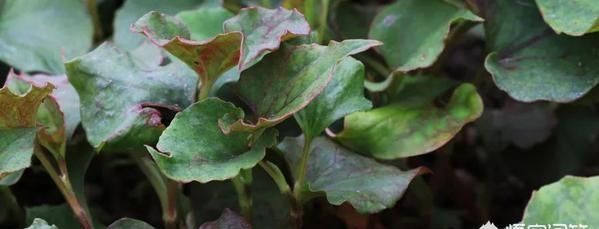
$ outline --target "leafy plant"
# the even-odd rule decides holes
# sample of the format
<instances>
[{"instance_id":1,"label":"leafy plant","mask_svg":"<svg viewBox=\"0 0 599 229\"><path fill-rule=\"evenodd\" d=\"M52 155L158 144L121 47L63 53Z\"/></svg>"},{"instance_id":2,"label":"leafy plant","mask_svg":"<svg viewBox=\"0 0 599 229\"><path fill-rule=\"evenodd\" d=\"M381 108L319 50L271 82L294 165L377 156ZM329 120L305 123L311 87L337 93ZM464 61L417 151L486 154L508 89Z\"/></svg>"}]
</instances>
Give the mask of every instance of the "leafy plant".
<instances>
[{"instance_id":1,"label":"leafy plant","mask_svg":"<svg viewBox=\"0 0 599 229\"><path fill-rule=\"evenodd\" d=\"M128 173L141 173L147 178L139 185L119 189L139 194L151 189L160 207L163 228L342 228L324 217L333 217L349 228L455 228L481 224L492 218L493 188L502 185L502 178L525 187L525 200L535 188L526 208L501 223L551 224L572 223L598 226L597 164L594 158L597 129L596 86L599 81L599 3L591 1L512 0L398 0L394 1L306 0L258 1L244 0L118 1L70 0L0 0L0 59L9 70L0 94L0 224L8 227L33 228L155 228L156 220L148 223L134 218L138 216L152 220L149 213L105 215L102 205L90 200L88 167L92 175L125 164ZM67 205L43 206L20 205L28 196L14 192L41 167L49 175ZM454 196L470 216L437 203L443 185L457 186L441 196ZM462 47L470 41L482 41L488 51L479 50L478 59L464 61L470 49ZM476 158L466 167L459 152ZM490 193L472 198L475 189ZM482 179L472 167L485 171ZM96 192L114 187L100 186Z\"/></svg>"}]
</instances>

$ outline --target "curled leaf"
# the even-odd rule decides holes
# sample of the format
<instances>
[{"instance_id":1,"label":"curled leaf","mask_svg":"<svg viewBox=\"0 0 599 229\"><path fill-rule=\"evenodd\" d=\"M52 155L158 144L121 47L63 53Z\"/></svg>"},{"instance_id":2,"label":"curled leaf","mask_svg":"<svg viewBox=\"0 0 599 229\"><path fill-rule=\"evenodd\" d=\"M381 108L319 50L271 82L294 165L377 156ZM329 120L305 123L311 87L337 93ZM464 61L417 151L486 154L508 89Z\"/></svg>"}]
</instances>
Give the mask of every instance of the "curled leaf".
<instances>
[{"instance_id":1,"label":"curled leaf","mask_svg":"<svg viewBox=\"0 0 599 229\"><path fill-rule=\"evenodd\" d=\"M252 142L253 134L246 132L237 132L226 135L218 127L218 119L226 115L238 118L243 118L243 111L232 104L215 98L207 98L191 106L178 114L161 136L155 150L147 145L146 147L159 167L168 178L182 182L197 181L203 183L215 180L224 180L234 177L243 169L253 168L265 155L265 147L274 144L276 133L272 131L267 131L259 137L256 142Z\"/></svg>"},{"instance_id":2,"label":"curled leaf","mask_svg":"<svg viewBox=\"0 0 599 229\"><path fill-rule=\"evenodd\" d=\"M336 135L336 139L344 145L358 152L364 153L382 159L391 159L408 157L428 153L440 147L449 141L466 124L475 120L482 114L483 106L482 101L474 86L470 84L463 84L455 89L448 103L443 108L436 107L432 102L426 103L399 102L365 112L358 112L346 117L343 131Z\"/></svg>"},{"instance_id":3,"label":"curled leaf","mask_svg":"<svg viewBox=\"0 0 599 229\"><path fill-rule=\"evenodd\" d=\"M215 81L225 72L238 64L240 55L242 36L239 32L234 32L218 35L212 39L200 42L189 40L190 33L186 25L177 18L157 12L149 12L137 21L133 26L133 30L142 33L154 42L179 59L196 72L200 78L201 85L199 97L205 97L208 93Z\"/></svg>"},{"instance_id":4,"label":"curled leaf","mask_svg":"<svg viewBox=\"0 0 599 229\"><path fill-rule=\"evenodd\" d=\"M225 132L236 131L249 131L271 127L283 121L306 106L321 93L332 78L338 63L348 56L364 51L374 46L380 45L380 42L372 40L347 40L340 42L331 41L330 46L311 45L287 46L267 56L252 68L242 72L238 84L240 98L247 103L250 108L257 116L257 121L253 123L248 123L243 120L224 119L219 122Z\"/></svg>"},{"instance_id":5,"label":"curled leaf","mask_svg":"<svg viewBox=\"0 0 599 229\"><path fill-rule=\"evenodd\" d=\"M250 7L241 10L238 15L224 22L224 32L240 32L244 35L243 46L243 50L239 68L241 70L245 70L259 62L265 55L279 48L280 44L284 41L302 35L308 35L310 32L310 27L303 15L296 10L288 10L281 7L274 9L268 9L260 7Z\"/></svg>"},{"instance_id":6,"label":"curled leaf","mask_svg":"<svg viewBox=\"0 0 599 229\"><path fill-rule=\"evenodd\" d=\"M10 90L7 86L0 89L0 107L4 108L0 110L0 178L6 177L11 173L17 172L30 166L34 148L34 143L37 131L36 124L36 116L38 108L43 101L47 96L53 90L53 86L48 84L42 87L29 86L24 93L16 93Z\"/></svg>"}]
</instances>

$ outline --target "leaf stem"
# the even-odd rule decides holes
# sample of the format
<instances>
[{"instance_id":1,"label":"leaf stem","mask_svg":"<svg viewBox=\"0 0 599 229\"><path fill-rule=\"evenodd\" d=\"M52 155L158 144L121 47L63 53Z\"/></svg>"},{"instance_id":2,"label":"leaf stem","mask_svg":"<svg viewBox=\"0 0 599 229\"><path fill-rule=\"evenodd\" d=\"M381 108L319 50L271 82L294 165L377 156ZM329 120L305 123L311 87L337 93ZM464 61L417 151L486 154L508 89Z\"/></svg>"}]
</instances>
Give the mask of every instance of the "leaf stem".
<instances>
[{"instance_id":1,"label":"leaf stem","mask_svg":"<svg viewBox=\"0 0 599 229\"><path fill-rule=\"evenodd\" d=\"M238 175L231 180L237 193L239 206L241 210L241 214L245 217L247 221L251 223L252 215L252 198L250 185L251 183L251 179L247 179L247 175L248 175L247 171L242 170L239 175ZM252 170L247 170L250 172ZM251 173L248 174L251 176ZM246 177L243 176L246 175Z\"/></svg>"},{"instance_id":2,"label":"leaf stem","mask_svg":"<svg viewBox=\"0 0 599 229\"><path fill-rule=\"evenodd\" d=\"M284 175L281 171L277 165L268 161L260 161L259 164L269 175L273 180L279 189L281 193L287 198L290 204L291 210L291 215L293 222L298 228L300 227L302 218L301 217L303 208L301 203L296 199L289 185L286 180Z\"/></svg>"},{"instance_id":3,"label":"leaf stem","mask_svg":"<svg viewBox=\"0 0 599 229\"><path fill-rule=\"evenodd\" d=\"M98 11L97 6L96 0L86 0L86 3L88 11L91 17L93 22L94 36L94 40L97 42L102 40L103 36L103 31Z\"/></svg>"},{"instance_id":4,"label":"leaf stem","mask_svg":"<svg viewBox=\"0 0 599 229\"><path fill-rule=\"evenodd\" d=\"M384 77L387 76L391 75L393 73L391 69L390 69L382 63L375 59L367 55L358 55L357 58L361 61L365 63L366 63L366 65L370 67L379 74Z\"/></svg>"},{"instance_id":5,"label":"leaf stem","mask_svg":"<svg viewBox=\"0 0 599 229\"><path fill-rule=\"evenodd\" d=\"M167 228L172 224L171 219L172 219L168 209L170 208L168 191L167 186L168 178L164 177L157 167L155 163L146 157L143 156L143 154L136 153L132 153L131 157L133 158L137 165L144 174L152 186L158 197L161 205L162 213L162 217L165 224L165 228Z\"/></svg>"},{"instance_id":6,"label":"leaf stem","mask_svg":"<svg viewBox=\"0 0 599 229\"><path fill-rule=\"evenodd\" d=\"M180 188L178 182L166 179L165 181L166 183L167 202L165 211L163 213L163 218L165 225L165 229L176 229L178 222L178 216L177 205L179 196L179 192Z\"/></svg>"},{"instance_id":7,"label":"leaf stem","mask_svg":"<svg viewBox=\"0 0 599 229\"><path fill-rule=\"evenodd\" d=\"M297 212L292 212L292 217L297 219L296 223L298 228L301 228L303 215L303 209L302 205L304 201L304 196L305 176L307 168L310 151L310 146L313 139L309 136L305 136L304 139L303 151L301 156L300 163L296 169L297 173L297 178L294 185L293 191L293 195L299 206L299 209L296 208Z\"/></svg>"},{"instance_id":8,"label":"leaf stem","mask_svg":"<svg viewBox=\"0 0 599 229\"><path fill-rule=\"evenodd\" d=\"M321 3L321 11L319 20L318 35L318 41L321 45L323 43L325 38L325 34L327 30L328 20L328 16L329 6L330 0L322 0Z\"/></svg>"},{"instance_id":9,"label":"leaf stem","mask_svg":"<svg viewBox=\"0 0 599 229\"><path fill-rule=\"evenodd\" d=\"M18 203L18 202L16 198L8 186L0 186L0 200L8 209L10 218L8 219L13 219L12 221L17 222L15 223L21 224L23 223L25 219L24 215L23 210ZM24 225L19 225L22 226Z\"/></svg>"},{"instance_id":10,"label":"leaf stem","mask_svg":"<svg viewBox=\"0 0 599 229\"><path fill-rule=\"evenodd\" d=\"M198 91L197 101L200 101L208 97L209 95L209 93L213 85L213 82L200 82L200 84L198 88L199 92Z\"/></svg>"},{"instance_id":11,"label":"leaf stem","mask_svg":"<svg viewBox=\"0 0 599 229\"><path fill-rule=\"evenodd\" d=\"M61 192L63 196L81 225L85 229L93 229L92 221L89 214L86 210L82 205L76 195L72 187L69 179L68 174L66 163L64 159L62 158L57 161L58 167L57 169L50 158L38 145L35 149L34 153L43 166L46 170L58 188Z\"/></svg>"}]
</instances>

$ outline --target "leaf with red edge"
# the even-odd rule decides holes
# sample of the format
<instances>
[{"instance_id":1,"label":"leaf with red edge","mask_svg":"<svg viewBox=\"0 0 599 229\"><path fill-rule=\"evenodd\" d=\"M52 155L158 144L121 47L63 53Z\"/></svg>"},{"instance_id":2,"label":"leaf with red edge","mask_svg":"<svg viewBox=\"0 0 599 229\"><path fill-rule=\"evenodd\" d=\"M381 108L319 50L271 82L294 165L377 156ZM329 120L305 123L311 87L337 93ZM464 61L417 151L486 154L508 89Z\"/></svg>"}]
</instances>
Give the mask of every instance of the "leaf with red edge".
<instances>
[{"instance_id":1,"label":"leaf with red edge","mask_svg":"<svg viewBox=\"0 0 599 229\"><path fill-rule=\"evenodd\" d=\"M373 40L357 40L333 41L327 46L322 46L317 44L293 46L288 45L267 56L255 66L241 73L240 79L238 83L238 90L241 98L254 112L257 117L257 121L253 123L248 123L243 120L235 120L230 117L224 117L218 122L224 132L237 131L249 131L271 127L283 121L305 107L323 91L333 76L336 67L345 57L362 52L381 43Z\"/></svg>"},{"instance_id":2,"label":"leaf with red edge","mask_svg":"<svg viewBox=\"0 0 599 229\"><path fill-rule=\"evenodd\" d=\"M296 10L288 10L281 7L274 9L269 9L258 7L249 7L241 10L238 15L226 21L223 26L225 32L232 32L237 31L243 33L244 38L243 43L243 50L239 68L245 70L259 62L265 55L279 48L280 44L284 41L302 35L308 35L310 32L310 27L303 15Z\"/></svg>"},{"instance_id":3,"label":"leaf with red edge","mask_svg":"<svg viewBox=\"0 0 599 229\"><path fill-rule=\"evenodd\" d=\"M153 41L157 45L163 48L170 53L181 60L196 72L200 78L201 85L198 97L203 98L208 94L209 90L217 79L225 72L238 64L239 60L242 35L237 32L222 34L218 35L212 39L200 42L190 40L190 33L185 24L175 17L157 12L149 12L137 21L132 28L135 31L143 34Z\"/></svg>"}]
</instances>

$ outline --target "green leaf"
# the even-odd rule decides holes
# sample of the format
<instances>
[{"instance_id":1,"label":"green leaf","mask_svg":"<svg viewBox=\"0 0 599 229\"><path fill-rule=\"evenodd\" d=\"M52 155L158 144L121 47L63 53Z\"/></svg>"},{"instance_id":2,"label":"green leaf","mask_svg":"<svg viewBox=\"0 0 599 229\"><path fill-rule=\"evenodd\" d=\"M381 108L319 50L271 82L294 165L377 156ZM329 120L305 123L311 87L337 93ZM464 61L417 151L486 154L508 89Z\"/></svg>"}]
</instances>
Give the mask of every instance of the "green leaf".
<instances>
[{"instance_id":1,"label":"green leaf","mask_svg":"<svg viewBox=\"0 0 599 229\"><path fill-rule=\"evenodd\" d=\"M493 76L495 83L500 89L505 91L514 99L526 102L541 100L560 102L568 102L581 97L585 94L599 82L599 50L599 34L591 34L580 37L571 37L563 35L557 35L545 24L532 0L516 1L493 1L488 4L485 28L487 35L487 45L493 52L486 57L485 67Z\"/></svg>"},{"instance_id":2,"label":"green leaf","mask_svg":"<svg viewBox=\"0 0 599 229\"><path fill-rule=\"evenodd\" d=\"M310 104L294 115L305 136L312 138L320 134L321 132L335 121L351 113L371 109L372 103L363 96L364 73L364 65L360 62L348 56L340 62L335 69L333 74L333 78L321 94L314 99Z\"/></svg>"},{"instance_id":3,"label":"green leaf","mask_svg":"<svg viewBox=\"0 0 599 229\"><path fill-rule=\"evenodd\" d=\"M175 16L185 23L190 32L190 36L191 40L200 41L207 40L221 33L223 29L223 23L228 19L234 16L234 14L227 10L221 7L204 7L194 10L182 11Z\"/></svg>"},{"instance_id":4,"label":"green leaf","mask_svg":"<svg viewBox=\"0 0 599 229\"><path fill-rule=\"evenodd\" d=\"M130 31L130 27L141 17L149 11L158 11L173 15L184 10L190 10L202 5L205 0L178 0L173 2L161 0L127 0L123 5L115 14L114 25L114 40L116 45L121 48L126 50L130 50L139 46L144 40L142 36Z\"/></svg>"},{"instance_id":5,"label":"green leaf","mask_svg":"<svg viewBox=\"0 0 599 229\"><path fill-rule=\"evenodd\" d=\"M39 106L46 97L53 89L52 85L46 85L43 87L30 86L25 93L18 93L16 94L7 87L0 88L0 107L4 108L0 110L0 178L4 177L11 173L17 172L30 166L34 147L34 142L37 130L35 117Z\"/></svg>"},{"instance_id":6,"label":"green leaf","mask_svg":"<svg viewBox=\"0 0 599 229\"><path fill-rule=\"evenodd\" d=\"M251 226L245 219L229 209L225 209L222 214L220 218L214 221L205 223L200 226L200 229L251 229Z\"/></svg>"},{"instance_id":7,"label":"green leaf","mask_svg":"<svg viewBox=\"0 0 599 229\"><path fill-rule=\"evenodd\" d=\"M30 226L24 229L57 229L59 228L54 225L49 225L46 221L42 219L36 218Z\"/></svg>"},{"instance_id":8,"label":"green leaf","mask_svg":"<svg viewBox=\"0 0 599 229\"><path fill-rule=\"evenodd\" d=\"M381 164L372 159L352 153L324 137L318 137L311 143L306 179L309 190L313 192L325 192L328 200L331 204L340 205L345 202L349 202L360 213L369 214L378 212L387 208L393 207L403 194L411 181L416 176L426 171L422 168L415 169L405 172L392 166ZM299 164L302 156L303 137L287 138L278 145L285 152L284 156L292 168Z\"/></svg>"},{"instance_id":9,"label":"green leaf","mask_svg":"<svg viewBox=\"0 0 599 229\"><path fill-rule=\"evenodd\" d=\"M481 115L483 108L482 100L473 85L465 83L455 89L448 103L442 107L435 106L433 102L423 103L399 102L369 111L353 113L345 118L344 130L337 135L336 139L344 145L358 152L364 153L382 159L391 159L408 157L428 153L440 147L449 141L466 124L476 119Z\"/></svg>"},{"instance_id":10,"label":"green leaf","mask_svg":"<svg viewBox=\"0 0 599 229\"><path fill-rule=\"evenodd\" d=\"M147 223L140 220L133 219L129 218L121 218L108 226L107 229L154 229L154 227Z\"/></svg>"},{"instance_id":11,"label":"green leaf","mask_svg":"<svg viewBox=\"0 0 599 229\"><path fill-rule=\"evenodd\" d=\"M110 148L127 150L136 149L143 149L141 145L155 142L161 131L165 128L161 121L160 112L153 107L162 107L177 111L188 106L193 100L197 80L187 68L177 62L173 62L165 66L154 66L150 68L141 66L130 53L123 52L106 42L90 53L66 63L67 76L79 95L81 102L81 121L86 133L88 140L95 148L100 149L105 143L110 143Z\"/></svg>"},{"instance_id":12,"label":"green leaf","mask_svg":"<svg viewBox=\"0 0 599 229\"><path fill-rule=\"evenodd\" d=\"M92 23L81 0L38 0L33 2L17 0L7 0L2 2L0 10L0 59L12 66L26 72L39 71L57 74L64 73L63 60L83 54L91 48L92 42Z\"/></svg>"},{"instance_id":13,"label":"green leaf","mask_svg":"<svg viewBox=\"0 0 599 229\"><path fill-rule=\"evenodd\" d=\"M599 176L584 178L585 177L566 176L557 182L541 187L538 191L534 192L525 210L522 222L526 224L572 224L577 225L581 224L591 227L599 225L599 218L595 216L599 205L599 196L596 191L599 189Z\"/></svg>"},{"instance_id":14,"label":"green leaf","mask_svg":"<svg viewBox=\"0 0 599 229\"><path fill-rule=\"evenodd\" d=\"M218 35L210 40L199 42L189 40L190 32L183 22L176 18L168 15L157 12L149 12L137 21L132 28L136 31L144 34L156 44L160 46L186 64L198 74L201 84L199 98L204 98L208 93L215 81L225 72L238 64L239 60L241 43L243 38L241 34L237 32L222 34Z\"/></svg>"},{"instance_id":15,"label":"green leaf","mask_svg":"<svg viewBox=\"0 0 599 229\"><path fill-rule=\"evenodd\" d=\"M370 38L382 41L385 45L377 49L385 58L388 64L395 70L405 72L416 69L427 67L433 64L444 48L444 41L447 37L450 31L450 26L455 22L460 20L481 21L483 20L468 10L442 0L402 0L388 6L383 9L373 20L370 32Z\"/></svg>"},{"instance_id":16,"label":"green leaf","mask_svg":"<svg viewBox=\"0 0 599 229\"><path fill-rule=\"evenodd\" d=\"M242 120L221 120L219 124L225 132L236 131L245 131L265 128L273 126L283 121L306 106L321 93L332 78L334 70L338 63L346 57L366 50L371 47L380 45L380 42L372 40L346 40L342 42L331 41L329 46L312 45L285 46L278 51L266 56L263 60L251 68L242 72L238 84L239 96L245 101L258 117L256 124L246 123Z\"/></svg>"},{"instance_id":17,"label":"green leaf","mask_svg":"<svg viewBox=\"0 0 599 229\"><path fill-rule=\"evenodd\" d=\"M599 4L594 0L579 0L575 1L563 0L535 0L538 6L544 19L547 23L557 33L565 33L569 35L578 36L593 32L599 31Z\"/></svg>"},{"instance_id":18,"label":"green leaf","mask_svg":"<svg viewBox=\"0 0 599 229\"><path fill-rule=\"evenodd\" d=\"M203 183L215 180L223 180L231 178L237 175L241 169L248 169L254 167L265 155L265 147L274 144L276 131L266 131L255 143L251 142L252 134L247 132L238 132L225 135L218 127L218 119L226 115L237 118L243 118L243 111L232 104L215 98L207 98L191 106L175 116L173 121L160 137L156 150L151 147L146 146L151 155L165 175L170 178L182 182L197 181Z\"/></svg>"},{"instance_id":19,"label":"green leaf","mask_svg":"<svg viewBox=\"0 0 599 229\"><path fill-rule=\"evenodd\" d=\"M260 7L245 8L241 10L238 15L226 21L223 26L225 32L232 32L237 31L243 33L244 37L243 44L243 50L239 68L241 70L245 70L259 62L265 55L279 48L281 42L302 35L308 35L310 32L310 27L303 15L296 10L288 10L281 7L274 9L267 9Z\"/></svg>"},{"instance_id":20,"label":"green leaf","mask_svg":"<svg viewBox=\"0 0 599 229\"><path fill-rule=\"evenodd\" d=\"M0 179L0 186L10 186L18 182L20 179L24 171L24 169L23 169L16 172L9 173Z\"/></svg>"}]
</instances>

